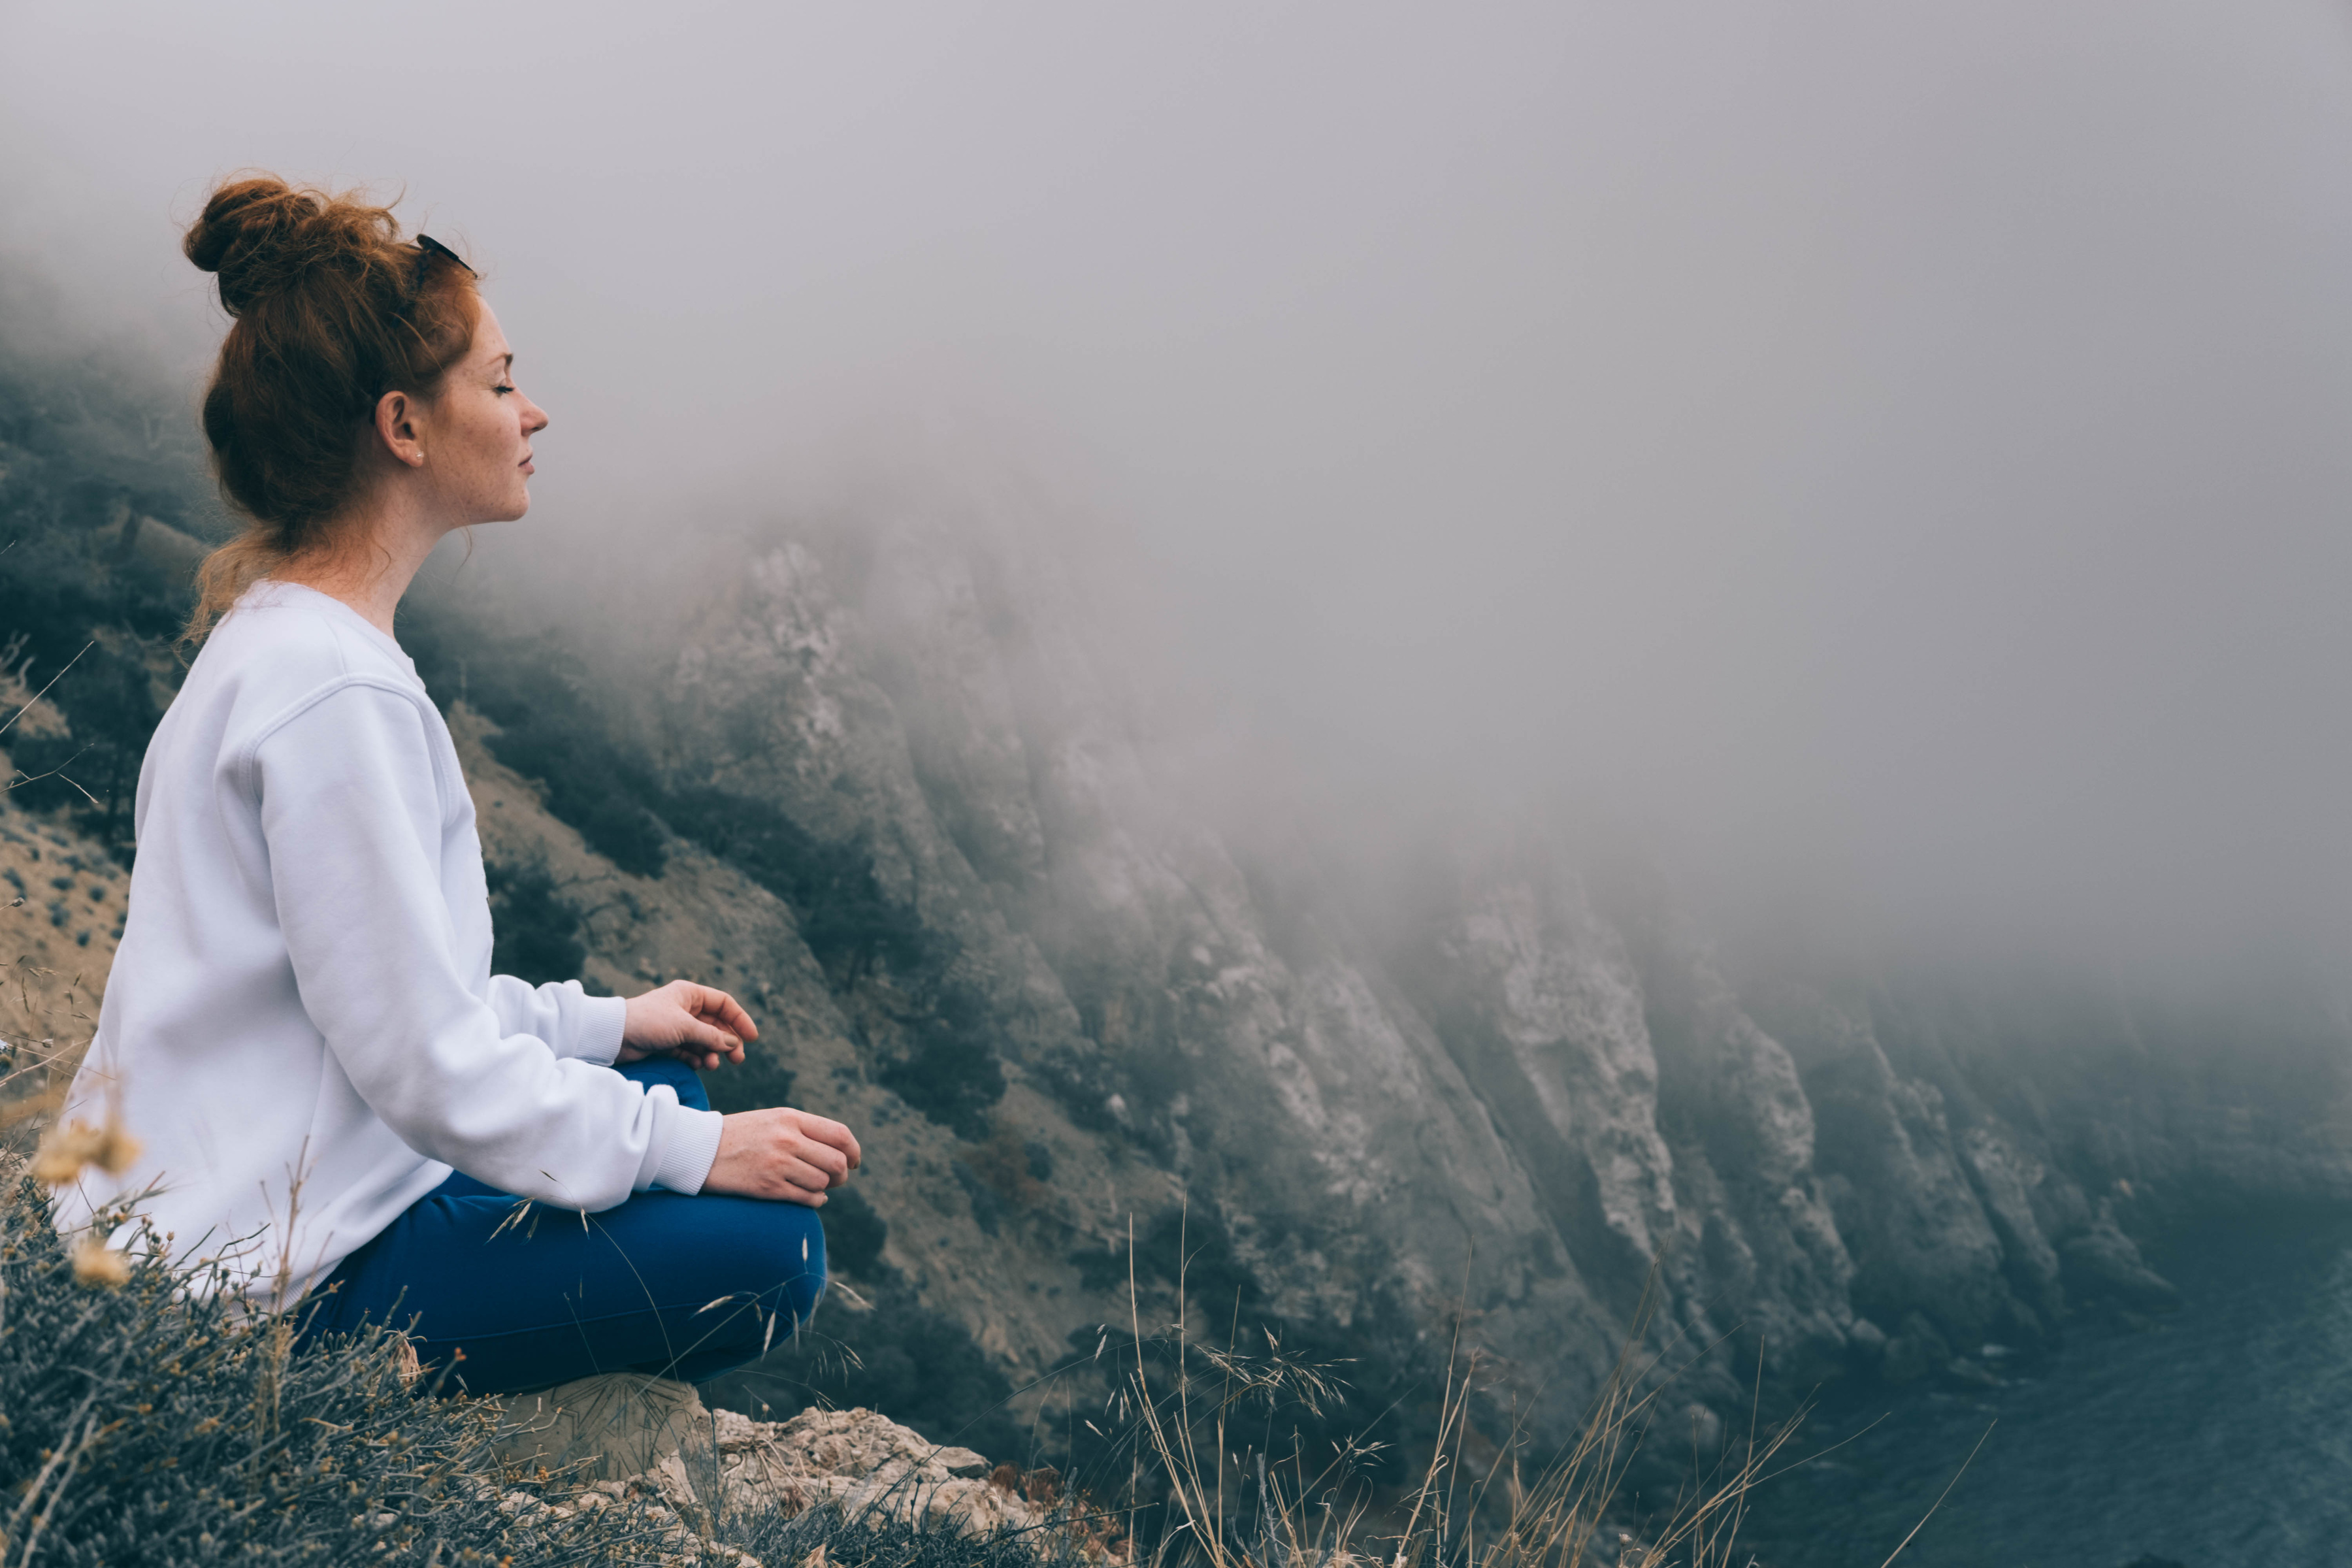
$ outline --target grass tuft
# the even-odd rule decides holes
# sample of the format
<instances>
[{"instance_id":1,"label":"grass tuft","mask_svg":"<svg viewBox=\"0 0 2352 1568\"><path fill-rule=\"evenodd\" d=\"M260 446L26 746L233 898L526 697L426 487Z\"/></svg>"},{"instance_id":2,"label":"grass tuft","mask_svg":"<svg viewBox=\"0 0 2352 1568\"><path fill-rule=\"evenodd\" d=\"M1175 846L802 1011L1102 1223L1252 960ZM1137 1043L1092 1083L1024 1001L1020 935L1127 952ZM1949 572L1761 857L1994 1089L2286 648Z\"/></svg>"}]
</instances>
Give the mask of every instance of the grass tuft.
<instances>
[{"instance_id":1,"label":"grass tuft","mask_svg":"<svg viewBox=\"0 0 2352 1568\"><path fill-rule=\"evenodd\" d=\"M1618 1506L1630 1465L1650 1437L1676 1371L1641 1352L1646 1321L1639 1322L1576 1437L1557 1451L1542 1455L1516 1429L1496 1439L1475 1429L1472 1406L1482 1382L1476 1353L1456 1351L1446 1363L1435 1437L1418 1479L1400 1489L1360 1484L1370 1454L1346 1446L1315 1465L1295 1441L1279 1458L1249 1440L1276 1407L1311 1419L1340 1396L1337 1370L1269 1352L1247 1355L1192 1343L1180 1310L1179 1321L1148 1339L1136 1322L1107 1408L1123 1414L1131 1437L1130 1499L1153 1498L1158 1510L1129 1509L1148 1543L1137 1555L1158 1568L1729 1568L1748 1561L1735 1545L1750 1493L1770 1475L1801 1423L1802 1412L1693 1468L1691 1481L1663 1516L1633 1521Z\"/></svg>"}]
</instances>

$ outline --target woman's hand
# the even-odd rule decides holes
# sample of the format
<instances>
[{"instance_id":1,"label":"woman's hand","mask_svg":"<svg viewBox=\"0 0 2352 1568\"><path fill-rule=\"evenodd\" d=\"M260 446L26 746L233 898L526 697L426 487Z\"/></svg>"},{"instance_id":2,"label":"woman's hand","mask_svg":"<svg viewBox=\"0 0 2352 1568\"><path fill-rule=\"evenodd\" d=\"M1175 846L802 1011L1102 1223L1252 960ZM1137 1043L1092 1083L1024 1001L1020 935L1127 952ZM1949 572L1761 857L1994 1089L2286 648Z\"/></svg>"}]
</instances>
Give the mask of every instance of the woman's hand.
<instances>
[{"instance_id":1,"label":"woman's hand","mask_svg":"<svg viewBox=\"0 0 2352 1568\"><path fill-rule=\"evenodd\" d=\"M712 1070L723 1060L740 1065L744 1059L743 1043L758 1038L758 1030L746 1012L729 994L680 979L627 1001L623 1041L616 1061L624 1064L656 1055L670 1055L700 1070Z\"/></svg>"},{"instance_id":2,"label":"woman's hand","mask_svg":"<svg viewBox=\"0 0 2352 1568\"><path fill-rule=\"evenodd\" d=\"M701 1190L823 1206L828 1189L841 1185L860 1163L860 1148L855 1136L841 1123L789 1107L732 1113L723 1118L720 1144Z\"/></svg>"}]
</instances>

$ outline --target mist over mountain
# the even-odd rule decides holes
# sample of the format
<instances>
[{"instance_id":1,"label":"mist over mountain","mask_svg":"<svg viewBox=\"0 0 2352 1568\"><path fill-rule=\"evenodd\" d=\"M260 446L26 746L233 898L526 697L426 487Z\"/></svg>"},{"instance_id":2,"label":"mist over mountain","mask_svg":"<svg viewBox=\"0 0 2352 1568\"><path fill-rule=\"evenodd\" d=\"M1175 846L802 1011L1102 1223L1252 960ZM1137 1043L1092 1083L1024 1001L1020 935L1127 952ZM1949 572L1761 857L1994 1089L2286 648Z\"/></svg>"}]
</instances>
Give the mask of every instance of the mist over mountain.
<instances>
[{"instance_id":1,"label":"mist over mountain","mask_svg":"<svg viewBox=\"0 0 2352 1568\"><path fill-rule=\"evenodd\" d=\"M2028 1357L2060 1350L2072 1328L2166 1310L2178 1298L2139 1248L2191 1218L2352 1198L2347 1017L2313 987L2168 995L2084 970L1870 968L1722 945L1655 873L1591 863L1536 817L1353 858L1293 802L1272 801L1259 832L1229 834L1136 711L1078 574L1003 498L963 509L903 496L893 509L714 530L693 565L710 584L679 623L606 631L626 593L550 622L456 559L436 565L400 627L458 737L482 819L504 966L618 991L691 973L744 994L767 1029L747 1068L712 1078L722 1108L793 1101L866 1129L869 1165L826 1221L857 1305L831 1308L824 1344L788 1347L714 1393L755 1409L824 1396L1071 1460L1089 1354L1128 1313L1130 1279L1155 1324L1185 1312L1251 1342L1347 1367L1351 1392L1316 1440L1389 1442L1372 1479L1407 1462L1448 1353L1478 1353L1481 1432L1564 1437L1630 1337L1676 1363L1675 1445L1726 1429L1760 1372L1775 1399L1822 1382L1969 1387L1996 1375L1980 1347ZM190 442L155 421L171 399L149 385L20 360L0 375L0 596L14 667L37 684L89 644L8 752L26 784L8 805L131 858L119 759L135 758L179 670L169 645L198 536L217 528Z\"/></svg>"},{"instance_id":2,"label":"mist over mountain","mask_svg":"<svg viewBox=\"0 0 2352 1568\"><path fill-rule=\"evenodd\" d=\"M504 969L618 992L687 974L742 994L766 1031L751 1064L710 1080L722 1108L794 1102L858 1126L868 1165L824 1216L842 1292L816 1335L711 1392L740 1406L868 1403L939 1437L1084 1466L1090 1360L1123 1323L1212 1322L1249 1347L1345 1366L1349 1394L1303 1436L1394 1480L1424 1441L1449 1352L1479 1354L1478 1432L1561 1436L1629 1340L1683 1370L1639 1484L1671 1489L1697 1447L1813 1387L1969 1395L2107 1325L2158 1322L2179 1295L2148 1260L2206 1218L2338 1211L2352 1194L2352 726L2340 695L2352 560L2352 220L2335 153L2352 132L2352 45L2330 9L1981 5L1937 16L1773 5L1693 19L1652 7L1186 7L1181 17L1030 8L946 16L697 7L564 18L424 6L415 30L21 8L0 20L0 672L21 697L79 661L0 742L25 782L0 815L129 866L129 782L173 687L188 568L227 524L203 471L194 395L219 325L172 226L228 168L406 182L404 217L466 246L553 423L530 519L454 545L419 581L400 629L457 734L478 805ZM113 913L31 882L55 963L105 966Z\"/></svg>"},{"instance_id":3,"label":"mist over mountain","mask_svg":"<svg viewBox=\"0 0 2352 1568\"><path fill-rule=\"evenodd\" d=\"M17 8L0 20L1 245L55 280L52 337L152 343L190 395L219 323L175 239L212 178L247 164L377 185L483 265L532 395L552 412L532 519L482 543L479 565L549 580L540 610L742 520L799 513L916 457L958 491L1035 475L1116 564L1086 586L1150 602L1166 633L1119 653L1172 668L1214 711L1226 779L1302 773L1378 838L1392 819L1538 816L1608 847L1630 843L1742 931L1812 930L1916 963L2047 957L2160 977L2292 963L2324 977L2352 952L2352 838L2338 784L2352 759L2335 676L2352 656L2346 617L2352 221L2333 153L2352 132L2352 47L2330 6L2009 5L1865 16L1790 2L1698 21L1647 6L1209 7L1113 16L1050 5L877 16L822 7L417 11L404 28L352 18ZM622 619L691 615L689 603L630 601Z\"/></svg>"}]
</instances>

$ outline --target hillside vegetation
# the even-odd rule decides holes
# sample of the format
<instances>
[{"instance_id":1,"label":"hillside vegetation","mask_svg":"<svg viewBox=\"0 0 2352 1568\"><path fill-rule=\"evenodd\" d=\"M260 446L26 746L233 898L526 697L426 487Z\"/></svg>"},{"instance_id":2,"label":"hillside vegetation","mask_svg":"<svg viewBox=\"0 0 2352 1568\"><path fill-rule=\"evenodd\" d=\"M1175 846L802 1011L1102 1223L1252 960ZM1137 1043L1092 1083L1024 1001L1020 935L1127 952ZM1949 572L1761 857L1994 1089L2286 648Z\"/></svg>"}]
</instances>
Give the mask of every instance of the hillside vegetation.
<instances>
[{"instance_id":1,"label":"hillside vegetation","mask_svg":"<svg viewBox=\"0 0 2352 1568\"><path fill-rule=\"evenodd\" d=\"M1328 1395L1247 1439L1251 1453L1308 1453L1396 1496L1455 1419L1470 1468L1497 1466L1517 1443L1571 1444L1633 1342L1645 1367L1693 1348L1660 1441L1628 1461L1632 1492L1654 1503L1724 1450L1760 1376L1769 1404L1832 1379L1972 1386L2056 1349L2083 1315L2139 1317L2172 1300L2138 1243L2184 1214L2218 1205L2352 1198L2344 1022L2315 1007L2189 1012L2121 994L2105 980L1740 973L1655 888L1598 886L1541 830L1426 857L1412 876L1375 877L1334 843L1229 834L1171 784L1107 670L1085 594L1022 521L950 500L749 530L693 614L629 625L599 609L549 626L483 565L432 575L404 610L400 634L459 739L480 816L505 965L616 991L685 973L737 989L764 1023L754 1061L711 1081L723 1107L793 1100L857 1124L872 1158L824 1217L845 1282L816 1333L709 1391L741 1411L867 1403L939 1439L1080 1474L1132 1452L1102 1435L1099 1357L1181 1319L1216 1325L1225 1352L1339 1369ZM119 921L135 763L183 668L174 645L190 563L220 522L181 409L127 375L0 363L0 632L13 695L47 691L0 740L14 768L0 856L10 873L23 1037L70 1055L86 1031ZM1454 1356L1481 1369L1454 1417L1444 1390ZM30 1128L56 1084L18 1079Z\"/></svg>"}]
</instances>

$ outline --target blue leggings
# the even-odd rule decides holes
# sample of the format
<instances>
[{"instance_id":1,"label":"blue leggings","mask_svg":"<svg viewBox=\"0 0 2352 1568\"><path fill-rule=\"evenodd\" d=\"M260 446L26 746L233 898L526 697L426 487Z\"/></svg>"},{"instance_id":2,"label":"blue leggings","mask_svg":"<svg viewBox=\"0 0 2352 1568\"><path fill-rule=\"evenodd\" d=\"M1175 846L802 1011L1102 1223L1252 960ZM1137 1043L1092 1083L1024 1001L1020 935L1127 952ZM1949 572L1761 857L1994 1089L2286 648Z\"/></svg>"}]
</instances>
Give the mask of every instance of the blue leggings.
<instances>
[{"instance_id":1,"label":"blue leggings","mask_svg":"<svg viewBox=\"0 0 2352 1568\"><path fill-rule=\"evenodd\" d=\"M486 1394L540 1388L597 1373L635 1371L697 1384L759 1356L769 1343L787 1342L813 1314L825 1280L823 1229L810 1207L725 1194L688 1195L655 1188L593 1215L537 1205L512 1224L517 1198L456 1173L341 1263L297 1309L301 1343L377 1321L407 1330L428 1373L450 1370L443 1387ZM709 1110L709 1099L695 1071L672 1058L656 1058L615 1069L641 1084L669 1083L684 1105Z\"/></svg>"}]
</instances>

